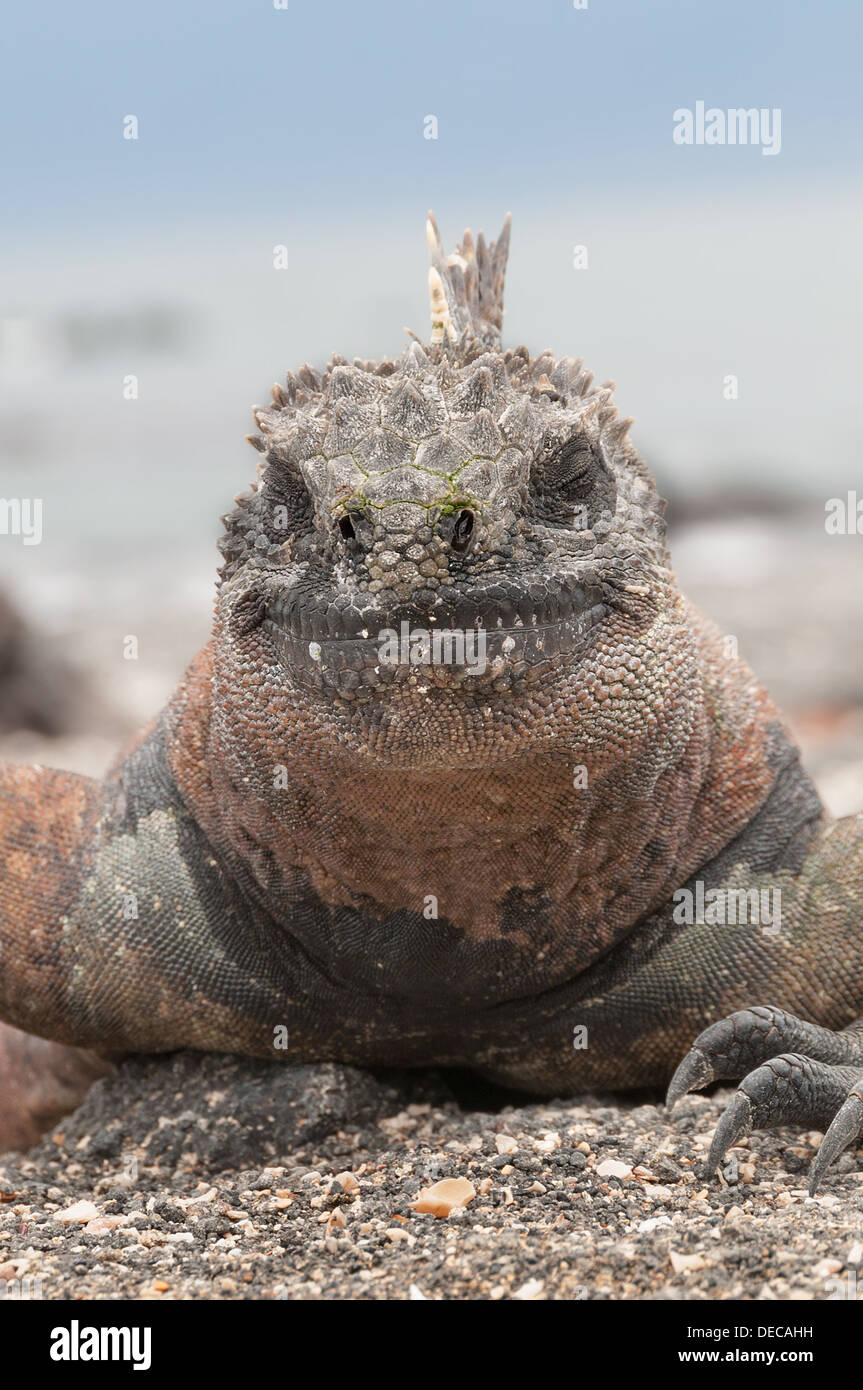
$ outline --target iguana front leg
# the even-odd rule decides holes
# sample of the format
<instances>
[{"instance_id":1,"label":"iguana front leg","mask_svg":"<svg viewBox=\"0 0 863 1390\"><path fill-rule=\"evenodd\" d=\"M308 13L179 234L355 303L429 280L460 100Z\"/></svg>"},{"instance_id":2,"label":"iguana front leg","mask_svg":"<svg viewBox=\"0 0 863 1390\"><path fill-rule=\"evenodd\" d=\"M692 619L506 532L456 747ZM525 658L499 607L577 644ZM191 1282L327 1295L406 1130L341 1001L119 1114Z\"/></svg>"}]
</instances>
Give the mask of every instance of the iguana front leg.
<instances>
[{"instance_id":1,"label":"iguana front leg","mask_svg":"<svg viewBox=\"0 0 863 1390\"><path fill-rule=\"evenodd\" d=\"M836 1012L820 1008L823 989L810 997L806 1020L774 1005L743 1008L713 1024L697 1037L671 1079L666 1102L671 1106L683 1095L720 1079L742 1079L738 1091L718 1124L707 1165L709 1173L715 1172L729 1148L754 1129L793 1124L827 1131L812 1166L809 1189L814 1192L830 1163L863 1132L863 1017L855 1017L842 1032L816 1025L812 1019L833 1020ZM797 969L804 985L841 971L844 995L859 1011L863 996L860 944L863 933L859 906L863 884L863 816L857 815L827 826L814 842L798 877L783 893L783 914L788 913L789 940L807 943L800 952ZM750 997L755 995L757 981L750 984Z\"/></svg>"},{"instance_id":2,"label":"iguana front leg","mask_svg":"<svg viewBox=\"0 0 863 1390\"><path fill-rule=\"evenodd\" d=\"M265 1053L267 1033L255 1011L283 1020L279 988L254 928L254 916L237 898L166 773L159 740L152 737L139 746L107 783L40 767L0 765L0 1148L25 1142L62 1110L71 1108L106 1066L103 1060L131 1051L167 1051L186 1046L202 1049ZM210 929L216 919L237 946L227 950Z\"/></svg>"},{"instance_id":3,"label":"iguana front leg","mask_svg":"<svg viewBox=\"0 0 863 1390\"><path fill-rule=\"evenodd\" d=\"M103 802L103 787L89 778L36 766L0 765L0 1018L24 1031L73 1043L80 1023L70 1012L76 992L68 955L68 920L82 894Z\"/></svg>"},{"instance_id":4,"label":"iguana front leg","mask_svg":"<svg viewBox=\"0 0 863 1390\"><path fill-rule=\"evenodd\" d=\"M561 1094L585 1089L612 1090L668 1084L676 1063L697 1038L671 1084L670 1100L715 1079L745 1076L743 1095L718 1133L714 1159L748 1128L789 1123L821 1128L837 1117L815 1171L817 1179L826 1161L856 1136L863 1109L863 1033L857 1031L863 1008L863 929L859 906L863 892L863 815L826 825L814 804L804 817L788 814L800 805L800 782L791 778L734 841L681 888L667 905L638 923L630 935L570 990L538 997L519 1016L512 1030L521 1050L490 1049L477 1060L485 1075L507 1084ZM762 904L769 893L767 919L759 921L730 910L732 903Z\"/></svg>"},{"instance_id":5,"label":"iguana front leg","mask_svg":"<svg viewBox=\"0 0 863 1390\"><path fill-rule=\"evenodd\" d=\"M69 1017L70 985L62 960L62 939L67 916L80 891L87 853L99 812L103 788L90 779L37 767L0 765L0 1015L20 1026L0 1023L0 1149L28 1147L51 1124L79 1102L96 1079L109 1071L111 1065L88 1050L32 1036L31 1030L64 1038L74 1026Z\"/></svg>"}]
</instances>

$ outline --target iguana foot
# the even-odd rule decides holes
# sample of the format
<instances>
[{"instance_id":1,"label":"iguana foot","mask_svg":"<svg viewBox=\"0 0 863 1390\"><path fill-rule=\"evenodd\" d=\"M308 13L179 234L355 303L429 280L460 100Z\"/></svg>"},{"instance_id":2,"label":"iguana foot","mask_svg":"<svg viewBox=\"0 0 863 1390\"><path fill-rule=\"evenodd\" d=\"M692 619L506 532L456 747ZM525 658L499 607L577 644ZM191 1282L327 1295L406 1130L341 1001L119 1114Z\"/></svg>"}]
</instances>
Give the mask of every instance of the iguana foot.
<instances>
[{"instance_id":1,"label":"iguana foot","mask_svg":"<svg viewBox=\"0 0 863 1390\"><path fill-rule=\"evenodd\" d=\"M753 1130L791 1124L824 1130L826 1134L810 1169L810 1193L816 1190L828 1165L863 1132L863 1027L859 1021L840 1033L807 1022L779 1008L770 1006L744 1009L711 1026L698 1037L672 1077L666 1100L669 1107L689 1091L701 1089L715 1080L742 1078L738 1091L718 1123L707 1161L708 1176L714 1174L728 1149Z\"/></svg>"}]
</instances>

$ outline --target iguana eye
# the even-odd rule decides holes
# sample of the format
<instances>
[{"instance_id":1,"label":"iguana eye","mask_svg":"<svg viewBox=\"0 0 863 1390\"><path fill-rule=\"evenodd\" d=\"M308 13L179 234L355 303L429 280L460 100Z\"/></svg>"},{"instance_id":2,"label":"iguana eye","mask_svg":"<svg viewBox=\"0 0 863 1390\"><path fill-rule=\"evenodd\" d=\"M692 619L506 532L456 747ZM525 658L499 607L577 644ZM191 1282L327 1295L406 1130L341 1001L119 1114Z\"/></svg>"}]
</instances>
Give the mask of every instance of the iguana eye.
<instances>
[{"instance_id":1,"label":"iguana eye","mask_svg":"<svg viewBox=\"0 0 863 1390\"><path fill-rule=\"evenodd\" d=\"M531 482L532 503L536 514L546 523L571 527L574 508L583 513L578 530L589 527L601 513L614 510L616 499L616 483L613 475L585 436L577 435L556 445L535 462Z\"/></svg>"},{"instance_id":2,"label":"iguana eye","mask_svg":"<svg viewBox=\"0 0 863 1390\"><path fill-rule=\"evenodd\" d=\"M284 539L309 529L312 523L313 511L310 494L301 476L294 468L279 460L275 460L268 465L263 477L263 495L268 509L270 524L278 539Z\"/></svg>"},{"instance_id":3,"label":"iguana eye","mask_svg":"<svg viewBox=\"0 0 863 1390\"><path fill-rule=\"evenodd\" d=\"M583 439L575 439L567 442L544 463L541 469L541 479L544 491L556 493L567 499L574 493L583 491L590 485L595 474L595 457L588 442Z\"/></svg>"}]
</instances>

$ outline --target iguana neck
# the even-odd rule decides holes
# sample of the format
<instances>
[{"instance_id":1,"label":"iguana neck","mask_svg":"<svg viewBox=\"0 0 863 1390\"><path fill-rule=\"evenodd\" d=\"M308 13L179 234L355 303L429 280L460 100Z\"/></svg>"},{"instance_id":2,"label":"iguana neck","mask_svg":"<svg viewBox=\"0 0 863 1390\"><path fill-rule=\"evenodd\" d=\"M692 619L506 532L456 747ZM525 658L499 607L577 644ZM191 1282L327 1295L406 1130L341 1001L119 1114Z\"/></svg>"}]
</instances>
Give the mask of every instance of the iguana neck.
<instances>
[{"instance_id":1,"label":"iguana neck","mask_svg":"<svg viewBox=\"0 0 863 1390\"><path fill-rule=\"evenodd\" d=\"M540 902L566 933L582 934L585 952L594 956L734 837L765 799L773 779L769 751L772 705L748 677L718 692L710 682L708 634L703 685L689 693L685 719L670 708L650 727L637 731L626 746L577 741L572 732L543 748L486 768L411 770L355 762L313 730L302 737L281 736L252 722L240 729L237 716L214 702L213 648L203 649L171 704L168 721L169 757L181 793L214 846L231 860L242 863L269 903L290 905L306 887L329 907L355 907L381 915L402 911L432 914L482 939L497 934L513 900ZM750 727L741 732L741 704L749 699Z\"/></svg>"}]
</instances>

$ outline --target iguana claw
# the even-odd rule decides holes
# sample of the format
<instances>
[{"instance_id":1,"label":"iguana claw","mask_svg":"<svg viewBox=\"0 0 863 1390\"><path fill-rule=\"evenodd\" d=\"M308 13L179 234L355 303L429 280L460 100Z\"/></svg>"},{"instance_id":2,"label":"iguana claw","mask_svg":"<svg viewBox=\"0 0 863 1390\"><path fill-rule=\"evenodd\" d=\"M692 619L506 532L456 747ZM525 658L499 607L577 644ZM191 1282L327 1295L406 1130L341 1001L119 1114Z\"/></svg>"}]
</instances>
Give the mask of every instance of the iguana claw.
<instances>
[{"instance_id":1,"label":"iguana claw","mask_svg":"<svg viewBox=\"0 0 863 1390\"><path fill-rule=\"evenodd\" d=\"M716 1128L707 1161L706 1175L713 1177L728 1150L753 1129L753 1106L748 1096L742 1090L738 1090L732 1101L723 1113Z\"/></svg>"},{"instance_id":2,"label":"iguana claw","mask_svg":"<svg viewBox=\"0 0 863 1390\"><path fill-rule=\"evenodd\" d=\"M863 1037L859 1023L840 1033L809 1023L773 1006L743 1010L703 1031L678 1067L669 1086L667 1102L670 1106L689 1090L699 1089L714 1079L741 1078L738 1091L719 1120L707 1161L707 1176L714 1175L728 1150L750 1131L793 1124L827 1131L810 1172L810 1193L817 1189L829 1164L863 1132ZM788 1051L789 1044L800 1050Z\"/></svg>"},{"instance_id":3,"label":"iguana claw","mask_svg":"<svg viewBox=\"0 0 863 1390\"><path fill-rule=\"evenodd\" d=\"M685 1094L702 1089L717 1078L709 1057L698 1046L694 1046L678 1066L668 1087L665 1102L667 1109L671 1110L679 1099Z\"/></svg>"},{"instance_id":4,"label":"iguana claw","mask_svg":"<svg viewBox=\"0 0 863 1390\"><path fill-rule=\"evenodd\" d=\"M816 1154L810 1169L809 1180L810 1196L817 1190L828 1167L846 1148L858 1138L863 1130L863 1098L859 1092L863 1083L862 1079L856 1085L835 1115Z\"/></svg>"}]
</instances>

